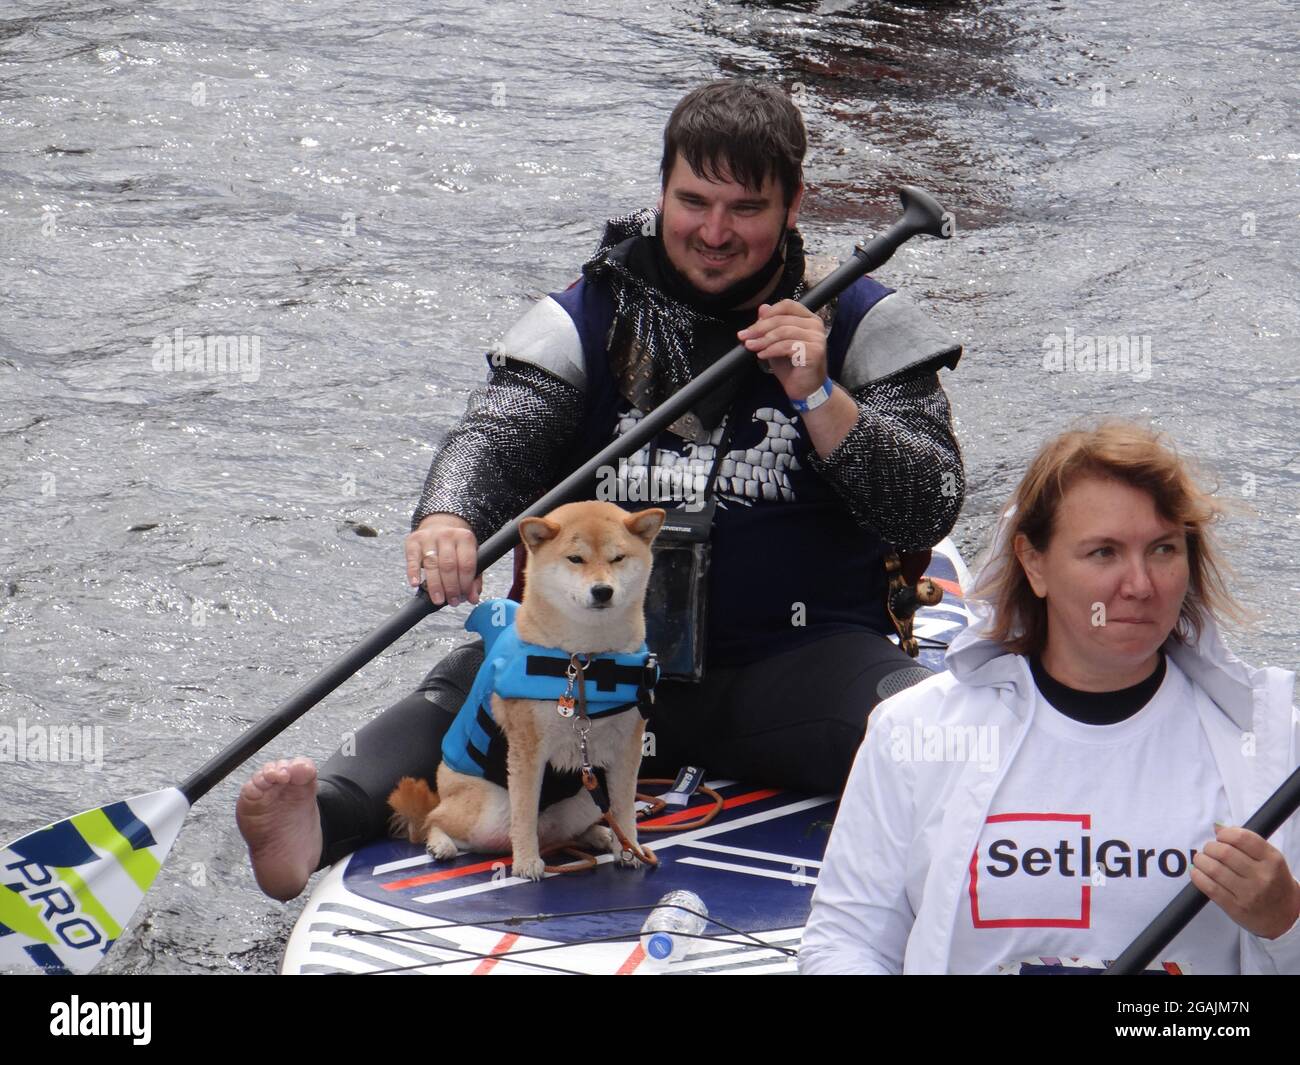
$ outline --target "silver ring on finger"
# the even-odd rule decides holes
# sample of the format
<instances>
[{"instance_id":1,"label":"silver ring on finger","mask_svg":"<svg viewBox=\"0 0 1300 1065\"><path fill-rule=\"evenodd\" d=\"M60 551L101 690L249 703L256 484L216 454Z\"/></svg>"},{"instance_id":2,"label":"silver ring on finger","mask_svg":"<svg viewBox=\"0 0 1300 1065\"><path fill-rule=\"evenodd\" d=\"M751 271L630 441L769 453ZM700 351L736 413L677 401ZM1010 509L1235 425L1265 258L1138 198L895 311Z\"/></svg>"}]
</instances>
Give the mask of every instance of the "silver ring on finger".
<instances>
[{"instance_id":1,"label":"silver ring on finger","mask_svg":"<svg viewBox=\"0 0 1300 1065\"><path fill-rule=\"evenodd\" d=\"M422 558L438 558L438 551L431 549L424 552Z\"/></svg>"}]
</instances>

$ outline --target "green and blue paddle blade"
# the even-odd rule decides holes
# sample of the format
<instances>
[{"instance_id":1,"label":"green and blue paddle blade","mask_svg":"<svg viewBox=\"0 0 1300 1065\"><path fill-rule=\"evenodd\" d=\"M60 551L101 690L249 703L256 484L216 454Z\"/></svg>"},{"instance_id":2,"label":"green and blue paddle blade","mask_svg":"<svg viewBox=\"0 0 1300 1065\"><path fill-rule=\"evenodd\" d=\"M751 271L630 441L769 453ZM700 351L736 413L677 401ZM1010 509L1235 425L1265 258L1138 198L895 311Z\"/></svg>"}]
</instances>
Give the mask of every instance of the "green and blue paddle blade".
<instances>
[{"instance_id":1,"label":"green and blue paddle blade","mask_svg":"<svg viewBox=\"0 0 1300 1065\"><path fill-rule=\"evenodd\" d=\"M168 788L89 810L30 833L0 849L0 970L30 969L53 973L87 973L94 969L117 939L156 878L182 827L191 804L179 788Z\"/></svg>"}]
</instances>

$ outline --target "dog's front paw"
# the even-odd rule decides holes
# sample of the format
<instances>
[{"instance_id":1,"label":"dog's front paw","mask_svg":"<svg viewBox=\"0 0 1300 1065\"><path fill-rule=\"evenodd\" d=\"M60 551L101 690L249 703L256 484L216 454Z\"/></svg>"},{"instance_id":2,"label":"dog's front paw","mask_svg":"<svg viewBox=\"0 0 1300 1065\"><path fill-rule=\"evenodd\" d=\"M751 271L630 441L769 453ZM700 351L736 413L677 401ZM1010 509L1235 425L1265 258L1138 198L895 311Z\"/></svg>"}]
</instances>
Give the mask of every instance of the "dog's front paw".
<instances>
[{"instance_id":1,"label":"dog's front paw","mask_svg":"<svg viewBox=\"0 0 1300 1065\"><path fill-rule=\"evenodd\" d=\"M448 860L456 857L459 853L456 843L444 832L435 826L431 826L428 831L426 842L426 849L436 860Z\"/></svg>"},{"instance_id":2,"label":"dog's front paw","mask_svg":"<svg viewBox=\"0 0 1300 1065\"><path fill-rule=\"evenodd\" d=\"M514 860L512 867L513 876L535 881L542 879L545 869L545 861L539 857Z\"/></svg>"},{"instance_id":3,"label":"dog's front paw","mask_svg":"<svg viewBox=\"0 0 1300 1065\"><path fill-rule=\"evenodd\" d=\"M608 852L613 858L615 863L626 868L637 868L642 864L635 851L625 851L617 833L598 822L577 839L579 843L597 851Z\"/></svg>"},{"instance_id":4,"label":"dog's front paw","mask_svg":"<svg viewBox=\"0 0 1300 1065\"><path fill-rule=\"evenodd\" d=\"M628 868L640 867L641 862L633 852L625 852L615 832L598 822L590 828L576 841L580 844L598 852L607 852L612 855L616 863Z\"/></svg>"}]
</instances>

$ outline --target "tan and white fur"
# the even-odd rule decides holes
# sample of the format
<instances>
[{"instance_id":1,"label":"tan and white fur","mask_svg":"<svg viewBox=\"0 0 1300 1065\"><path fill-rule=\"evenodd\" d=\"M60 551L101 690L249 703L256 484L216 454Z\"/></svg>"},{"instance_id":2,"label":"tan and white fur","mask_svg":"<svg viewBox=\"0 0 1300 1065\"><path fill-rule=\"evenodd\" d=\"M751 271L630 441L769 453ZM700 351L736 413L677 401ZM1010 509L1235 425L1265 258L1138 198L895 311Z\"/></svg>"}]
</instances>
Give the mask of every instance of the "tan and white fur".
<instances>
[{"instance_id":1,"label":"tan and white fur","mask_svg":"<svg viewBox=\"0 0 1300 1065\"><path fill-rule=\"evenodd\" d=\"M571 772L581 768L579 739L571 718L561 717L555 700L507 699L492 694L492 712L508 741L507 768L508 790L482 778L461 774L443 764L438 768L436 795L421 781L404 778L388 800L396 812L392 823L415 843L424 838L428 851L437 859L453 858L459 850L499 854L508 844L513 854L512 874L536 881L545 871L540 850L572 839L632 867L641 864L635 855L625 855L617 837L600 822L599 810L585 789L539 813L540 789L546 764ZM526 642L587 654L636 652L645 640L644 600L652 563L651 546L667 515L658 507L630 513L609 502L566 503L543 518L524 518L519 530L527 552L524 595L514 620L519 637ZM590 764L604 769L611 813L630 842L636 843L635 794L645 721L636 709L592 718L588 740Z\"/></svg>"}]
</instances>

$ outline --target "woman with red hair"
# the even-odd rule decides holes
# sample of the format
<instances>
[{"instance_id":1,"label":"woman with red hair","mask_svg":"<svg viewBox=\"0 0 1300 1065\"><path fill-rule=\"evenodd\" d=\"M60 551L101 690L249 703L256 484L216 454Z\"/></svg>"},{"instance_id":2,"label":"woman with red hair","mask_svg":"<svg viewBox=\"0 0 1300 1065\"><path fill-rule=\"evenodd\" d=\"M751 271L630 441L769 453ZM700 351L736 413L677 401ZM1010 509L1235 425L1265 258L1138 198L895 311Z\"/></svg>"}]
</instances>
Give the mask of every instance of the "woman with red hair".
<instances>
[{"instance_id":1,"label":"woman with red hair","mask_svg":"<svg viewBox=\"0 0 1300 1065\"><path fill-rule=\"evenodd\" d=\"M1269 841L1239 827L1297 765L1297 716L1292 706L1293 673L1247 667L1223 646L1215 619L1241 614L1226 590L1211 529L1223 508L1197 485L1186 463L1153 432L1121 421L1059 435L1040 450L1007 507L973 594L979 620L957 638L947 654L948 671L891 697L872 712L830 839L799 958L801 971L813 973L1046 973L1105 967L1190 879L1211 901L1158 957L1159 971L1174 973L1300 973L1300 828L1289 822Z\"/></svg>"}]
</instances>

